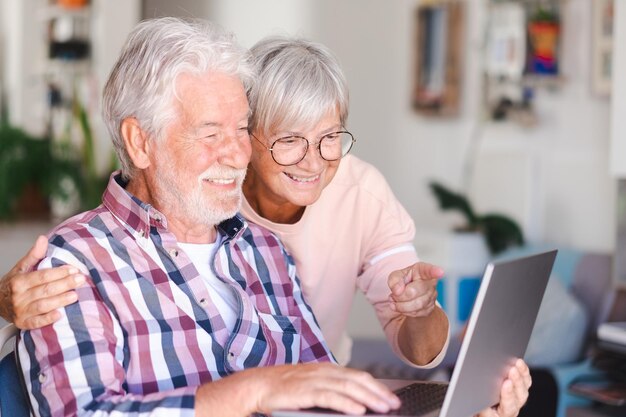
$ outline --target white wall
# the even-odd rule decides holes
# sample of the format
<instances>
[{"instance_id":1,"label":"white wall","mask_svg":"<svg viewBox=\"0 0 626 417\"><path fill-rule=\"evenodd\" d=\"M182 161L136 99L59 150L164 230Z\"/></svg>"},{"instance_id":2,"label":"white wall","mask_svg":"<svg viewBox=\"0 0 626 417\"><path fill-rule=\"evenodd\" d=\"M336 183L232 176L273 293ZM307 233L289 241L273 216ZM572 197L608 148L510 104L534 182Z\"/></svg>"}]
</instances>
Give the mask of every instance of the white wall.
<instances>
[{"instance_id":1,"label":"white wall","mask_svg":"<svg viewBox=\"0 0 626 417\"><path fill-rule=\"evenodd\" d=\"M242 45L249 47L264 36L271 35L286 35L312 37L315 20L311 17L316 3L312 0L264 0L260 1L240 0L186 0L174 2L167 0L144 0L144 18L163 16L194 17L207 18L234 32Z\"/></svg>"},{"instance_id":2,"label":"white wall","mask_svg":"<svg viewBox=\"0 0 626 417\"><path fill-rule=\"evenodd\" d=\"M38 71L44 51L42 42L44 31L43 26L34 25L38 18L31 12L43 4L42 0L1 0L0 5L0 38L2 55L0 60L2 79L5 97L10 104L9 113L11 123L22 126L28 131L34 134L42 134L45 120L45 102L41 100L44 87L43 79Z\"/></svg>"},{"instance_id":3,"label":"white wall","mask_svg":"<svg viewBox=\"0 0 626 417\"><path fill-rule=\"evenodd\" d=\"M540 125L531 129L524 129L512 123L497 124L489 123L483 127L475 180L470 187L478 210L503 210L520 220L531 240L539 240L586 249L609 251L614 246L614 182L609 175L609 99L592 96L591 89L591 4L585 0L564 1L562 66L564 81L558 91L537 90L535 103ZM316 8L317 29L316 38L331 47L341 60L349 80L352 97L350 128L359 139L355 152L380 168L421 229L447 228L458 219L440 213L426 186L428 180L435 178L457 187L464 183L463 165L472 130L480 119L481 63L480 56L486 15L483 1L469 1L465 43L465 64L462 111L457 119L432 119L415 114L410 108L411 74L413 54L413 14L418 1L385 2L358 0L345 0L341 2L318 1ZM507 160L505 166L493 162Z\"/></svg>"},{"instance_id":4,"label":"white wall","mask_svg":"<svg viewBox=\"0 0 626 417\"><path fill-rule=\"evenodd\" d=\"M247 47L251 46L264 36L271 35L286 35L312 37L315 21L312 17L316 5L314 0L266 0L260 1L238 0L210 1L209 15L212 20L235 32L241 44Z\"/></svg>"},{"instance_id":5,"label":"white wall","mask_svg":"<svg viewBox=\"0 0 626 417\"><path fill-rule=\"evenodd\" d=\"M439 211L427 187L428 180L438 179L453 187L468 186L478 210L502 210L520 220L530 239L594 250L610 251L614 244L615 210L614 182L609 175L609 100L591 94L591 3L585 0L564 1L562 64L564 80L558 91L537 90L535 105L539 119L537 128L524 129L512 123L482 125L480 100L482 88L481 55L486 15L485 0L468 1L466 26L462 105L457 118L440 119L424 117L411 111L410 98L415 26L413 17L418 1L334 0L187 0L174 3L162 0L144 0L144 16L171 14L209 18L235 31L244 45L249 46L267 34L283 33L308 37L326 44L336 53L344 68L351 87L351 112L349 127L358 140L354 153L375 164L384 174L422 231L447 230L459 219ZM105 50L94 57L98 67L98 78L103 81L127 31L110 29L121 21L128 28L138 18L135 0L132 7L103 7L104 2L93 2L105 12L94 30ZM468 179L464 169L472 132L480 132L478 157L474 160L474 176ZM10 67L4 74L10 89L20 87L27 90L33 77L26 71L11 71ZM24 121L37 118L37 108L17 98L15 116ZM24 10L16 0L3 0L3 27L20 20L23 16L4 12L9 7ZM31 42L37 31L31 30L20 42L4 40L4 48L28 50L22 42ZM10 59L33 59L27 55L14 53ZM20 68L29 68L28 62L21 62Z\"/></svg>"},{"instance_id":6,"label":"white wall","mask_svg":"<svg viewBox=\"0 0 626 417\"><path fill-rule=\"evenodd\" d=\"M209 16L208 10L210 6L210 2L206 0L179 0L175 1L167 0L143 0L143 18L153 18L163 16L191 17L206 18Z\"/></svg>"},{"instance_id":7,"label":"white wall","mask_svg":"<svg viewBox=\"0 0 626 417\"><path fill-rule=\"evenodd\" d=\"M485 0L467 1L462 106L457 118L440 119L424 117L412 111L410 105L414 51L414 11L419 1L333 0L215 0L210 1L185 1L175 13L188 15L190 9L235 31L243 45L250 46L261 37L269 34L282 33L309 37L328 45L341 61L351 87L351 112L349 127L358 140L354 153L373 163L385 174L396 193L415 219L418 229L429 235L433 230L448 230L460 219L439 211L427 187L428 180L438 179L457 189L466 184L478 210L497 210L509 214L520 221L529 239L591 250L610 251L614 248L615 209L615 184L609 173L609 99L594 96L591 91L591 3L585 0L563 1L562 85L555 91L537 89L535 102L539 123L537 127L525 129L511 122L501 124L481 123L482 62L481 57L487 15ZM468 179L464 169L473 132L479 132L477 157L472 159L475 173ZM149 0L152 6L164 0Z\"/></svg>"},{"instance_id":8,"label":"white wall","mask_svg":"<svg viewBox=\"0 0 626 417\"><path fill-rule=\"evenodd\" d=\"M626 70L626 50L623 48L614 48L613 59L613 69L615 76L613 82L612 109L612 139L611 168L613 173L621 178L626 178L626 139L625 135L626 129L626 93L626 77L624 74ZM626 3L617 1L615 6L616 22L614 26L614 38L617 43L626 42Z\"/></svg>"}]
</instances>

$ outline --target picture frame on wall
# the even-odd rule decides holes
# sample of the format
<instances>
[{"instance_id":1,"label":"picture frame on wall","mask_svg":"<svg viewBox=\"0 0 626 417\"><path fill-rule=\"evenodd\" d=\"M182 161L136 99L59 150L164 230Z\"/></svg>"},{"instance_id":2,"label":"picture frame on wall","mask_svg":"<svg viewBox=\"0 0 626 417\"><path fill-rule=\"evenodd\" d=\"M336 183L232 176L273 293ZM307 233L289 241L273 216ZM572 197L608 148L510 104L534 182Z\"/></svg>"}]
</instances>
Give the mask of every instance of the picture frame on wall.
<instances>
[{"instance_id":1,"label":"picture frame on wall","mask_svg":"<svg viewBox=\"0 0 626 417\"><path fill-rule=\"evenodd\" d=\"M464 2L456 0L452 0L444 2L420 2L415 12L415 51L414 82L411 96L412 106L419 113L430 116L455 116L459 113L462 70L462 43L464 27Z\"/></svg>"},{"instance_id":2,"label":"picture frame on wall","mask_svg":"<svg viewBox=\"0 0 626 417\"><path fill-rule=\"evenodd\" d=\"M610 95L611 89L612 70L613 62L612 58L613 36L614 0L595 0L591 3L592 12L592 90L595 95L606 96Z\"/></svg>"}]
</instances>

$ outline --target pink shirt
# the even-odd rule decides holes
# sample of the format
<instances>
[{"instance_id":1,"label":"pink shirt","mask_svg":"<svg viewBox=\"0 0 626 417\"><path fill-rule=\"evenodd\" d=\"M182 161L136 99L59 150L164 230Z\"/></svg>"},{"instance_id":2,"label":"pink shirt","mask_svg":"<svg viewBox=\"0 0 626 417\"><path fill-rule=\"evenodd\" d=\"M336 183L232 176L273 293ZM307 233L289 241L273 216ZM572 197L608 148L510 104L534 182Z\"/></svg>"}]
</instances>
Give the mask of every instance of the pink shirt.
<instances>
[{"instance_id":1,"label":"pink shirt","mask_svg":"<svg viewBox=\"0 0 626 417\"><path fill-rule=\"evenodd\" d=\"M408 363L398 348L397 337L403 318L389 308L388 299L390 292L386 281L390 273L419 261L412 243L415 233L413 220L395 197L383 176L376 168L350 154L342 160L335 177L325 189L318 201L307 207L301 219L296 224L284 224L274 223L258 215L244 199L241 212L247 219L268 229L278 235L294 259L305 297L315 314L328 344L340 364L346 364L350 358L352 343L346 332L347 322L356 289L362 291L373 306L394 352ZM444 358L447 342L442 351L426 368L435 366Z\"/></svg>"}]
</instances>

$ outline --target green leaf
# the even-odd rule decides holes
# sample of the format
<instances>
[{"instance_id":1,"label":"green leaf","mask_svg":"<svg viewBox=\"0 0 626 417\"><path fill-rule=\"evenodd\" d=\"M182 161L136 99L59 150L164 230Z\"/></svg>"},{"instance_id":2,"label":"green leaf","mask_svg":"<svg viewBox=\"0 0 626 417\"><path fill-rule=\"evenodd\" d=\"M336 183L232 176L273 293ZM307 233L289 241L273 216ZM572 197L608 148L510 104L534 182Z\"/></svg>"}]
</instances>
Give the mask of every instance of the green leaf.
<instances>
[{"instance_id":1,"label":"green leaf","mask_svg":"<svg viewBox=\"0 0 626 417\"><path fill-rule=\"evenodd\" d=\"M467 198L463 195L451 191L439 183L433 181L429 185L437 200L441 209L445 211L450 210L456 210L461 212L467 220L469 230L476 227L477 223L477 218Z\"/></svg>"},{"instance_id":2,"label":"green leaf","mask_svg":"<svg viewBox=\"0 0 626 417\"><path fill-rule=\"evenodd\" d=\"M87 175L94 178L97 177L97 172L95 160L95 152L94 139L88 115L84 105L77 99L74 101L76 108L76 116L79 122L83 136L83 159Z\"/></svg>"},{"instance_id":3,"label":"green leaf","mask_svg":"<svg viewBox=\"0 0 626 417\"><path fill-rule=\"evenodd\" d=\"M429 185L442 210L454 210L458 211L466 218L467 222L465 229L470 230L477 230L483 233L487 244L492 254L496 254L504 250L513 245L520 245L524 243L523 232L516 222L508 217L497 213L490 213L483 215L478 215L474 212L470 203L465 195L451 191L439 183L433 181Z\"/></svg>"},{"instance_id":4,"label":"green leaf","mask_svg":"<svg viewBox=\"0 0 626 417\"><path fill-rule=\"evenodd\" d=\"M524 241L522 230L513 220L505 216L498 214L487 214L479 217L479 222L483 231L489 248L492 254L497 254L514 245L522 245Z\"/></svg>"}]
</instances>

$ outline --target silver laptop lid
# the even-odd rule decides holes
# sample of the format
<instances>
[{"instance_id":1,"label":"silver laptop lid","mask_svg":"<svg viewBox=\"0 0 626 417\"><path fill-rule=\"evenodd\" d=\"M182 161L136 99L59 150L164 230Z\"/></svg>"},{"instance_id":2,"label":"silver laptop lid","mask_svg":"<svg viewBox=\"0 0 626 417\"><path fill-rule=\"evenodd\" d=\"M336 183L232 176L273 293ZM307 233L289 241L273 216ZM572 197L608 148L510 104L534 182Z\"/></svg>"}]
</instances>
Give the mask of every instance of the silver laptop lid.
<instances>
[{"instance_id":1,"label":"silver laptop lid","mask_svg":"<svg viewBox=\"0 0 626 417\"><path fill-rule=\"evenodd\" d=\"M515 358L520 358L524 356L547 284L557 252L551 251L516 259L490 263L487 267L468 324L467 329L445 399L440 413L440 417L453 417L473 415L479 411L497 403L499 399L500 387Z\"/></svg>"}]
</instances>

